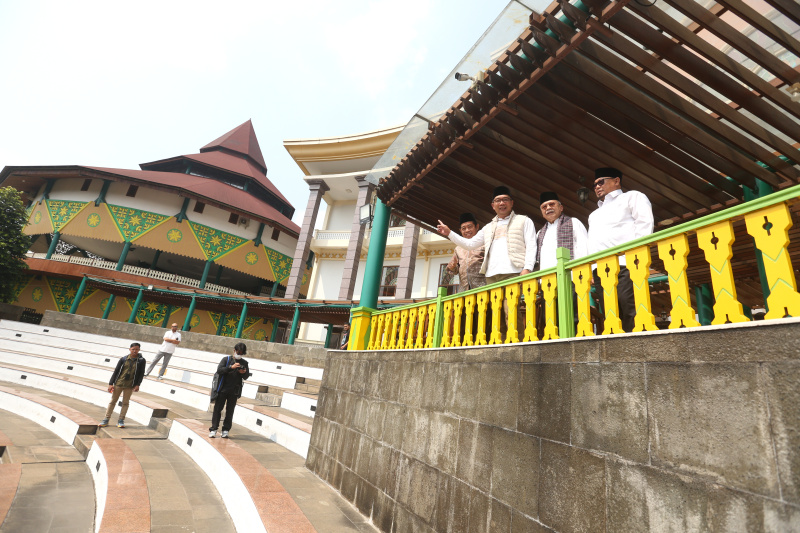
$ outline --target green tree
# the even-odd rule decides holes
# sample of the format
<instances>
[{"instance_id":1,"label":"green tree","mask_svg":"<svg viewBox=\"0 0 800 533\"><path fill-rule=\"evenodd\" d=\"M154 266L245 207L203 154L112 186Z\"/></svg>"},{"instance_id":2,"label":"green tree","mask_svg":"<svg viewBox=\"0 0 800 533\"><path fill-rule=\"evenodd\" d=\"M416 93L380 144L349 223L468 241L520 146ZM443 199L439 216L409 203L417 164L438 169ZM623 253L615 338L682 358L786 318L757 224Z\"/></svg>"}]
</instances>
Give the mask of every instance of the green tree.
<instances>
[{"instance_id":1,"label":"green tree","mask_svg":"<svg viewBox=\"0 0 800 533\"><path fill-rule=\"evenodd\" d=\"M19 191L11 187L2 187L0 191L0 302L11 302L15 297L15 288L24 275L27 266L23 259L30 246L30 238L22 232L27 222L27 218L24 206Z\"/></svg>"}]
</instances>

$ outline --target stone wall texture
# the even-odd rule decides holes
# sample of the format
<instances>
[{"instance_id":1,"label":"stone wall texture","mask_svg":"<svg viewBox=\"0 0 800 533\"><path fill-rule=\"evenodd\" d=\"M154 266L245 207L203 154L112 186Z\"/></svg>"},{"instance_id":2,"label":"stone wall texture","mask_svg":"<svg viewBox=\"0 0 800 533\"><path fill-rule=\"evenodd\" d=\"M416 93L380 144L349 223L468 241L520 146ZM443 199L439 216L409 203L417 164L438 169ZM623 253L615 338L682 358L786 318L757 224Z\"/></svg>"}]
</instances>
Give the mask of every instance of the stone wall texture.
<instances>
[{"instance_id":1,"label":"stone wall texture","mask_svg":"<svg viewBox=\"0 0 800 533\"><path fill-rule=\"evenodd\" d=\"M120 322L47 310L40 325L89 333L96 333L143 342L161 343L166 328ZM318 368L324 368L327 350L317 347L290 345L251 340L245 340L248 350L248 357ZM188 332L182 332L183 339L180 347L226 354L232 352L234 345L243 340L235 338Z\"/></svg>"},{"instance_id":2,"label":"stone wall texture","mask_svg":"<svg viewBox=\"0 0 800 533\"><path fill-rule=\"evenodd\" d=\"M501 347L461 348L420 351L332 352L327 361L306 464L386 532L489 532L493 533L687 531L800 532L800 319L779 321Z\"/></svg>"}]
</instances>

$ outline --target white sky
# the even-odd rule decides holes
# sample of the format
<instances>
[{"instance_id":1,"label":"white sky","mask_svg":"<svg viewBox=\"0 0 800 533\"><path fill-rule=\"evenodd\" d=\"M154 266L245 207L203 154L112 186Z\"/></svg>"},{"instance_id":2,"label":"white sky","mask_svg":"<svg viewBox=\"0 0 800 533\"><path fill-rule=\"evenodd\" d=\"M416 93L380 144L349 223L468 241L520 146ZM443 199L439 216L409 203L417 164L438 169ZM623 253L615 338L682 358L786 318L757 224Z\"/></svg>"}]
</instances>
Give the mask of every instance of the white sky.
<instances>
[{"instance_id":1,"label":"white sky","mask_svg":"<svg viewBox=\"0 0 800 533\"><path fill-rule=\"evenodd\" d=\"M300 171L283 147L282 140L347 135L404 124L420 107L507 4L508 0L457 0L225 1L24 1L0 0L0 165L83 165L138 169L138 164L192 152L251 118L269 170L268 176L296 208L295 223L301 219L309 195Z\"/></svg>"}]
</instances>

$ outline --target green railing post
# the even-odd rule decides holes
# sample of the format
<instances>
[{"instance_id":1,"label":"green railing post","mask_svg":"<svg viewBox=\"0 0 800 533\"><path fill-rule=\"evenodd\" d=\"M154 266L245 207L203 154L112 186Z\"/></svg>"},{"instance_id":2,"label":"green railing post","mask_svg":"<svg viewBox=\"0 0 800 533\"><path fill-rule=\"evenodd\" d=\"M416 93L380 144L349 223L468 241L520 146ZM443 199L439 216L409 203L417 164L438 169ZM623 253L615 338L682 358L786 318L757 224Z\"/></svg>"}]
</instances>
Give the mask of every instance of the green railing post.
<instances>
[{"instance_id":1,"label":"green railing post","mask_svg":"<svg viewBox=\"0 0 800 533\"><path fill-rule=\"evenodd\" d=\"M114 304L115 300L115 295L110 293L102 318L107 320L109 316Z\"/></svg>"},{"instance_id":2,"label":"green railing post","mask_svg":"<svg viewBox=\"0 0 800 533\"><path fill-rule=\"evenodd\" d=\"M77 310L86 288L87 281L87 277L85 275L81 281L74 300L69 311L69 314L76 314Z\"/></svg>"},{"instance_id":3,"label":"green railing post","mask_svg":"<svg viewBox=\"0 0 800 533\"><path fill-rule=\"evenodd\" d=\"M225 313L221 313L217 329L215 335L220 336L223 330L225 321L227 320L227 314Z\"/></svg>"},{"instance_id":4,"label":"green railing post","mask_svg":"<svg viewBox=\"0 0 800 533\"><path fill-rule=\"evenodd\" d=\"M564 266L570 259L570 253L568 249L562 247L557 249L557 271L556 275L557 287L558 338L570 338L575 337L574 309L573 296L573 285L571 279L570 271Z\"/></svg>"},{"instance_id":5,"label":"green railing post","mask_svg":"<svg viewBox=\"0 0 800 533\"><path fill-rule=\"evenodd\" d=\"M191 321L196 305L196 296L192 296L192 297L187 313L182 330L185 331L189 331L191 326Z\"/></svg>"},{"instance_id":6,"label":"green railing post","mask_svg":"<svg viewBox=\"0 0 800 533\"><path fill-rule=\"evenodd\" d=\"M710 285L706 283L694 287L697 309L698 318L701 325L710 325L714 319L713 302L713 295Z\"/></svg>"},{"instance_id":7,"label":"green railing post","mask_svg":"<svg viewBox=\"0 0 800 533\"><path fill-rule=\"evenodd\" d=\"M443 298L447 296L447 287L439 287L437 292L436 303L436 310L434 322L434 333L433 346L438 349L441 345L441 341L443 332Z\"/></svg>"},{"instance_id":8,"label":"green railing post","mask_svg":"<svg viewBox=\"0 0 800 533\"><path fill-rule=\"evenodd\" d=\"M55 231L52 237L45 259L50 259L53 254L56 250L57 245L60 239L60 231Z\"/></svg>"},{"instance_id":9,"label":"green railing post","mask_svg":"<svg viewBox=\"0 0 800 533\"><path fill-rule=\"evenodd\" d=\"M202 276L198 288L202 289L205 287L210 270L211 266L213 263L213 261L209 259L206 262Z\"/></svg>"},{"instance_id":10,"label":"green railing post","mask_svg":"<svg viewBox=\"0 0 800 533\"><path fill-rule=\"evenodd\" d=\"M363 307L377 309L378 294L388 233L391 209L376 198L375 212L366 263L359 304Z\"/></svg>"},{"instance_id":11,"label":"green railing post","mask_svg":"<svg viewBox=\"0 0 800 533\"><path fill-rule=\"evenodd\" d=\"M332 336L333 324L328 324L325 326L327 330L325 342L324 346L326 349L330 347L330 341Z\"/></svg>"},{"instance_id":12,"label":"green railing post","mask_svg":"<svg viewBox=\"0 0 800 533\"><path fill-rule=\"evenodd\" d=\"M116 267L116 271L122 271L123 268L132 243L130 241L126 241Z\"/></svg>"},{"instance_id":13,"label":"green railing post","mask_svg":"<svg viewBox=\"0 0 800 533\"><path fill-rule=\"evenodd\" d=\"M279 320L280 319L277 318L273 319L272 330L270 336L269 342L275 342L275 341L277 334L279 324ZM277 287L277 282L276 285Z\"/></svg>"},{"instance_id":14,"label":"green railing post","mask_svg":"<svg viewBox=\"0 0 800 533\"><path fill-rule=\"evenodd\" d=\"M139 291L127 323L134 323L138 311L143 299L143 295L144 289L140 289Z\"/></svg>"},{"instance_id":15,"label":"green railing post","mask_svg":"<svg viewBox=\"0 0 800 533\"><path fill-rule=\"evenodd\" d=\"M167 328L169 323L169 319L171 315L173 308L172 304L168 304L166 310L164 319L162 323L162 328Z\"/></svg>"},{"instance_id":16,"label":"green railing post","mask_svg":"<svg viewBox=\"0 0 800 533\"><path fill-rule=\"evenodd\" d=\"M294 344L299 326L300 320L300 306L296 305L290 331L290 335L287 344L292 345Z\"/></svg>"},{"instance_id":17,"label":"green railing post","mask_svg":"<svg viewBox=\"0 0 800 533\"><path fill-rule=\"evenodd\" d=\"M247 300L243 304L242 311L240 315L239 322L237 328L236 334L236 338L242 338L243 331L247 316Z\"/></svg>"}]
</instances>

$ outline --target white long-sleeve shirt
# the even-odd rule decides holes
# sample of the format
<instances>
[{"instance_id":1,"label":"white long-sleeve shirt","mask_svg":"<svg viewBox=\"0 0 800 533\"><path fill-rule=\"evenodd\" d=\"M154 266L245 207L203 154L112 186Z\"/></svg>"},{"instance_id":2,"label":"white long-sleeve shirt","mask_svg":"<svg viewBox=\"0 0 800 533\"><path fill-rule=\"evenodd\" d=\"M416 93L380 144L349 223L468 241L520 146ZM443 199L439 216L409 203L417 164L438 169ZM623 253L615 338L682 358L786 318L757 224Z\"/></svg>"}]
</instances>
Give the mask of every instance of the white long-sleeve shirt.
<instances>
[{"instance_id":1,"label":"white long-sleeve shirt","mask_svg":"<svg viewBox=\"0 0 800 533\"><path fill-rule=\"evenodd\" d=\"M497 225L495 235L489 250L486 250L485 260L487 264L485 275L487 278L501 274L519 273L523 270L532 271L535 262L537 248L534 223L530 218L526 217L523 226L523 235L526 247L525 258L523 268L515 268L510 259L508 252L508 245L506 232L510 216L503 218L497 218ZM453 243L464 248L472 249L484 246L486 239L485 232L489 231L491 225L487 225L470 239L466 239L451 231L448 237Z\"/></svg>"},{"instance_id":2,"label":"white long-sleeve shirt","mask_svg":"<svg viewBox=\"0 0 800 533\"><path fill-rule=\"evenodd\" d=\"M605 200L598 201L598 209L592 212L589 217L588 241L588 250L591 254L617 246L637 238L652 234L654 226L654 220L651 203L644 193L636 191L630 191L624 192L619 189L605 195ZM625 256L619 256L620 265L625 265Z\"/></svg>"},{"instance_id":3,"label":"white long-sleeve shirt","mask_svg":"<svg viewBox=\"0 0 800 533\"><path fill-rule=\"evenodd\" d=\"M540 265L539 269L543 270L554 267L558 264L556 254L557 246L558 228L556 224L548 222L547 227L542 244L539 261ZM571 217L573 229L573 251L574 255L572 259L576 259L588 255L588 233L584 225L577 218Z\"/></svg>"}]
</instances>

